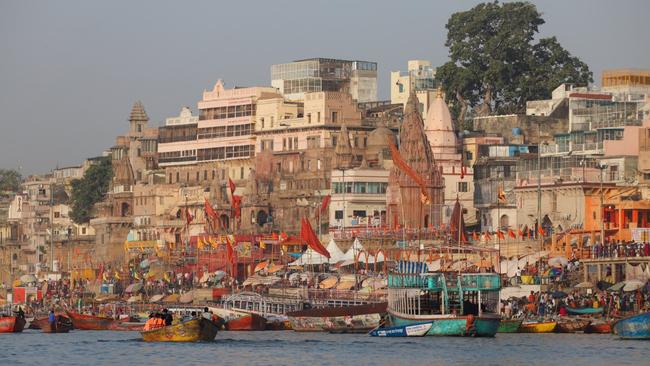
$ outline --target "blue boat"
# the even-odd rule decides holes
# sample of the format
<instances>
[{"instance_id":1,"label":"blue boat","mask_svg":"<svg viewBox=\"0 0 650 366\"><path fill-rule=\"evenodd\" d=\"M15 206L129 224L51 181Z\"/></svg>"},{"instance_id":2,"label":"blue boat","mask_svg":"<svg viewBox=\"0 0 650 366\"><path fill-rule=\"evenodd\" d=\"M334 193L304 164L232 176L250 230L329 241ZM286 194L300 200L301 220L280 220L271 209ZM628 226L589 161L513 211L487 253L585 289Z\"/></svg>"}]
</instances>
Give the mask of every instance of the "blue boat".
<instances>
[{"instance_id":1,"label":"blue boat","mask_svg":"<svg viewBox=\"0 0 650 366\"><path fill-rule=\"evenodd\" d=\"M598 314L603 312L603 307L593 308L588 307L582 308L575 308L567 307L567 311L571 314L577 314L581 315L590 314Z\"/></svg>"},{"instance_id":2,"label":"blue boat","mask_svg":"<svg viewBox=\"0 0 650 366\"><path fill-rule=\"evenodd\" d=\"M494 337L500 325L500 317L497 313L500 287L500 277L494 273L427 272L425 268L420 268L414 273L402 272L390 273L388 277L388 313L391 326L401 327L428 322L433 323L426 335L435 336L463 336ZM398 272L405 266L398 265Z\"/></svg>"},{"instance_id":3,"label":"blue boat","mask_svg":"<svg viewBox=\"0 0 650 366\"><path fill-rule=\"evenodd\" d=\"M416 337L425 336L432 326L434 324L431 322L424 322L409 325L401 326L385 327L383 326L376 328L369 332L369 335L375 337Z\"/></svg>"},{"instance_id":4,"label":"blue boat","mask_svg":"<svg viewBox=\"0 0 650 366\"><path fill-rule=\"evenodd\" d=\"M650 312L646 312L618 320L614 325L613 330L621 339L650 339Z\"/></svg>"}]
</instances>

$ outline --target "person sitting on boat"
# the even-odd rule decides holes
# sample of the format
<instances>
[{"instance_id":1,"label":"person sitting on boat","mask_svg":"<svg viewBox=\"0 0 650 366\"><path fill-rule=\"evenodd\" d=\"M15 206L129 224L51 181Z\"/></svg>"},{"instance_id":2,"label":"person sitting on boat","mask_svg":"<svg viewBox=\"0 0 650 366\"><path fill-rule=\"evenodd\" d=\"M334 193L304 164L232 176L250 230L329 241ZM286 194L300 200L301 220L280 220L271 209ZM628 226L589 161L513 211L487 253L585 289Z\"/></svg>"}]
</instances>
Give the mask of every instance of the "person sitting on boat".
<instances>
[{"instance_id":1,"label":"person sitting on boat","mask_svg":"<svg viewBox=\"0 0 650 366\"><path fill-rule=\"evenodd\" d=\"M167 310L169 309L163 309L163 315L165 327L166 326L172 325L173 321L173 315Z\"/></svg>"},{"instance_id":2,"label":"person sitting on boat","mask_svg":"<svg viewBox=\"0 0 650 366\"><path fill-rule=\"evenodd\" d=\"M155 329L155 318L153 313L150 313L148 319L145 323L143 330L146 331L150 330Z\"/></svg>"},{"instance_id":3,"label":"person sitting on boat","mask_svg":"<svg viewBox=\"0 0 650 366\"><path fill-rule=\"evenodd\" d=\"M50 310L48 318L48 321L54 330L55 326L56 328L56 316L54 310Z\"/></svg>"},{"instance_id":4,"label":"person sitting on boat","mask_svg":"<svg viewBox=\"0 0 650 366\"><path fill-rule=\"evenodd\" d=\"M201 314L203 318L207 319L208 320L212 320L212 315L207 307L206 306L203 310L202 314Z\"/></svg>"},{"instance_id":5,"label":"person sitting on boat","mask_svg":"<svg viewBox=\"0 0 650 366\"><path fill-rule=\"evenodd\" d=\"M25 318L25 313L22 308L23 307L18 307L18 311L15 313L17 313L17 317L23 319Z\"/></svg>"}]
</instances>

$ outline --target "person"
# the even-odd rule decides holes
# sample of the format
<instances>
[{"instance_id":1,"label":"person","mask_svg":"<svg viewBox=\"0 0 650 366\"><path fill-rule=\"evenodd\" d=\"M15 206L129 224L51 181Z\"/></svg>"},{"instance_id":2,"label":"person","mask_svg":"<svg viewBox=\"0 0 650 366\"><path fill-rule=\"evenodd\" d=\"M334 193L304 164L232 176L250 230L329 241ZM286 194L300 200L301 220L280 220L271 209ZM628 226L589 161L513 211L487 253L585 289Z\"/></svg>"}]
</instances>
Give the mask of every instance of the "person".
<instances>
[{"instance_id":1,"label":"person","mask_svg":"<svg viewBox=\"0 0 650 366\"><path fill-rule=\"evenodd\" d=\"M163 309L163 313L165 324L165 326L169 326L172 325L173 321L173 315L167 310L169 309Z\"/></svg>"},{"instance_id":2,"label":"person","mask_svg":"<svg viewBox=\"0 0 650 366\"><path fill-rule=\"evenodd\" d=\"M148 319L145 323L143 330L146 331L153 329L154 321L154 315L153 313L149 313Z\"/></svg>"},{"instance_id":3,"label":"person","mask_svg":"<svg viewBox=\"0 0 650 366\"><path fill-rule=\"evenodd\" d=\"M54 311L53 309L49 311L48 322L50 323L51 329L55 330L56 328L56 316Z\"/></svg>"},{"instance_id":4,"label":"person","mask_svg":"<svg viewBox=\"0 0 650 366\"><path fill-rule=\"evenodd\" d=\"M17 316L19 318L24 319L25 317L25 313L22 308L23 307L18 307Z\"/></svg>"},{"instance_id":5,"label":"person","mask_svg":"<svg viewBox=\"0 0 650 366\"><path fill-rule=\"evenodd\" d=\"M212 320L212 314L210 314L208 307L204 307L202 314L201 314L203 318L207 319L208 320Z\"/></svg>"}]
</instances>

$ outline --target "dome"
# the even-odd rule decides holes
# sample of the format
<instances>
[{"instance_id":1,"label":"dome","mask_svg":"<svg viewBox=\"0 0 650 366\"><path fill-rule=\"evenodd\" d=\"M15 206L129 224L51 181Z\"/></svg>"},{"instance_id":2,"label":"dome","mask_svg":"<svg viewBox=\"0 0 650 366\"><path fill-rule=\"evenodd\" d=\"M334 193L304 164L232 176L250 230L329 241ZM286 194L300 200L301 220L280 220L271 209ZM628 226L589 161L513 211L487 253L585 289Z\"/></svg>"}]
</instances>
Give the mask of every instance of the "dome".
<instances>
[{"instance_id":1,"label":"dome","mask_svg":"<svg viewBox=\"0 0 650 366\"><path fill-rule=\"evenodd\" d=\"M456 148L456 136L454 131L452 119L448 108L440 90L436 97L432 102L428 109L424 127L426 135L433 150L434 154L439 153L454 153Z\"/></svg>"},{"instance_id":2,"label":"dome","mask_svg":"<svg viewBox=\"0 0 650 366\"><path fill-rule=\"evenodd\" d=\"M388 137L395 145L396 142L394 133L386 127L380 126L369 133L367 141L367 148L381 148L388 147Z\"/></svg>"}]
</instances>

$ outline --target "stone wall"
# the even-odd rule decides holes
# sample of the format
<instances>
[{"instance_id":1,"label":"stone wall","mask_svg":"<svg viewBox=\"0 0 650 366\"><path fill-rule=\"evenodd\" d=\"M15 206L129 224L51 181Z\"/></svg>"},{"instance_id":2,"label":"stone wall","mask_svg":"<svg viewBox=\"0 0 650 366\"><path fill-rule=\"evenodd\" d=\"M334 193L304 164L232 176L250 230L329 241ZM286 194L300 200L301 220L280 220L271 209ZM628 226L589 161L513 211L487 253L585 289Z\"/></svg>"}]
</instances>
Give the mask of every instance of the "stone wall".
<instances>
[{"instance_id":1,"label":"stone wall","mask_svg":"<svg viewBox=\"0 0 650 366\"><path fill-rule=\"evenodd\" d=\"M540 135L542 141L552 141L555 134L566 133L569 127L569 122L568 118L556 118L541 116L513 115L502 115L500 116L477 117L473 119L474 130L497 134L503 136L506 143L528 143L537 144L540 140ZM519 128L523 137L523 142L520 136L516 136L513 132L513 128Z\"/></svg>"}]
</instances>

